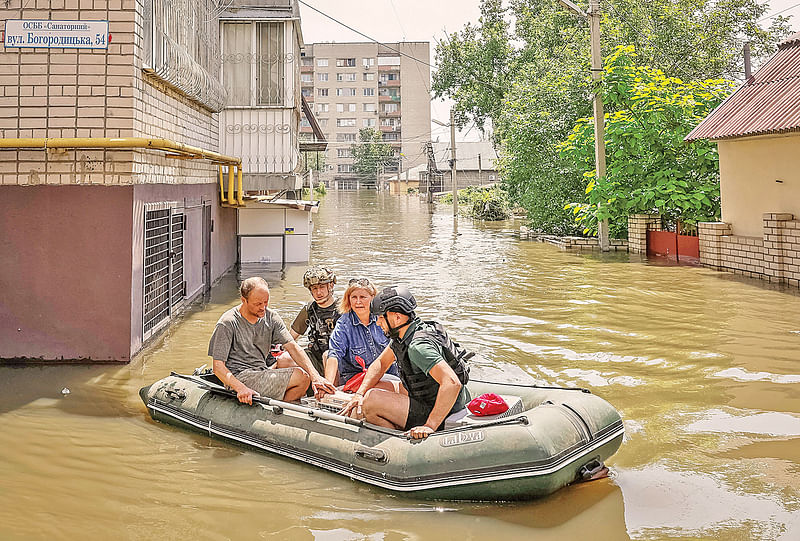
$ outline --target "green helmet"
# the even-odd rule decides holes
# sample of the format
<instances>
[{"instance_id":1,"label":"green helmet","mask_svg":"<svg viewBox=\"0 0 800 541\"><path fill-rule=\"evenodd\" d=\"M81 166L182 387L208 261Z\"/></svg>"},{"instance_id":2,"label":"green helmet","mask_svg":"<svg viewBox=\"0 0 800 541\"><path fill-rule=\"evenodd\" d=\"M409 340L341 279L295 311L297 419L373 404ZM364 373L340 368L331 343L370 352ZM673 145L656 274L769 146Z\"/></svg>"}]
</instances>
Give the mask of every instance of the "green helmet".
<instances>
[{"instance_id":1,"label":"green helmet","mask_svg":"<svg viewBox=\"0 0 800 541\"><path fill-rule=\"evenodd\" d=\"M306 270L303 277L303 286L309 289L314 285L321 284L336 283L336 274L328 268L323 266L317 266L315 265Z\"/></svg>"}]
</instances>

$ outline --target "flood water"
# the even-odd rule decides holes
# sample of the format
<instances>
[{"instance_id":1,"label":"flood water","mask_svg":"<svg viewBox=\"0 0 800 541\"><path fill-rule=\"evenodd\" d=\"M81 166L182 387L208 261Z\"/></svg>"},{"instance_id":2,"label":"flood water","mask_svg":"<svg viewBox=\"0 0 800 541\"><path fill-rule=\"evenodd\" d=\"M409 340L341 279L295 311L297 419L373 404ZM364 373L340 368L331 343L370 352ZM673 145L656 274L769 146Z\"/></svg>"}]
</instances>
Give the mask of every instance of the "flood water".
<instances>
[{"instance_id":1,"label":"flood water","mask_svg":"<svg viewBox=\"0 0 800 541\"><path fill-rule=\"evenodd\" d=\"M214 288L210 303L192 309L144 354L126 366L0 368L0 539L322 539L597 539L800 539L800 295L795 291L700 268L672 266L622 254L578 254L514 237L515 222L482 225L461 217L455 233L449 207L433 211L414 197L331 191L316 216L312 260L333 267L345 283L347 278L367 276L382 286L405 281L414 291L424 317L441 320L455 338L485 357L476 370L493 378L587 387L616 406L625 420L626 440L609 462L611 478L566 488L543 500L520 503L425 502L391 494L312 467L238 447L150 420L137 389L175 371L188 371L205 363L208 338L221 312L238 303L235 274L226 277ZM301 283L305 264L279 269L247 269L266 277L272 287L271 305L289 322L309 296Z\"/></svg>"}]
</instances>

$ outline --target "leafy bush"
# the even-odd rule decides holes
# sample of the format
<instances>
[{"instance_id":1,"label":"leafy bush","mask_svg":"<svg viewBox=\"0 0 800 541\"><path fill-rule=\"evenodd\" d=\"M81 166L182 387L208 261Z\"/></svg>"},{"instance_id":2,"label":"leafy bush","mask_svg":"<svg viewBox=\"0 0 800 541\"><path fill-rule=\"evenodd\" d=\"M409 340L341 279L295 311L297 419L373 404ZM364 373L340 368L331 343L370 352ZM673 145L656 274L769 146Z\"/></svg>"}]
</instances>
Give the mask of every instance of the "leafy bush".
<instances>
[{"instance_id":1,"label":"leafy bush","mask_svg":"<svg viewBox=\"0 0 800 541\"><path fill-rule=\"evenodd\" d=\"M488 188L470 186L458 191L459 210L464 209L464 214L477 219L491 221L505 220L511 217L511 207L507 193L502 188L495 186ZM452 204L452 193L447 193L438 200L442 204Z\"/></svg>"}]
</instances>

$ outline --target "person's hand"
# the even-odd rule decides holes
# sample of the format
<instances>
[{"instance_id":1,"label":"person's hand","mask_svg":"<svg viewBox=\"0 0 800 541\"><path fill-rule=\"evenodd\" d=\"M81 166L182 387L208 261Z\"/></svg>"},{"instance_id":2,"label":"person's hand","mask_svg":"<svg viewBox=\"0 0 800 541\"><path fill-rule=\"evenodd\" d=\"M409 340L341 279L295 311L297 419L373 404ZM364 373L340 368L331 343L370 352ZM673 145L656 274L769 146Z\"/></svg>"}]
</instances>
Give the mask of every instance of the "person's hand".
<instances>
[{"instance_id":1,"label":"person's hand","mask_svg":"<svg viewBox=\"0 0 800 541\"><path fill-rule=\"evenodd\" d=\"M334 385L322 376L318 376L313 378L311 383L312 389L316 398L318 399L322 398L326 394L332 394L336 392L336 389Z\"/></svg>"},{"instance_id":2,"label":"person's hand","mask_svg":"<svg viewBox=\"0 0 800 541\"><path fill-rule=\"evenodd\" d=\"M406 437L413 439L423 439L427 438L430 434L434 433L434 429L433 429L426 425L421 426L413 427L405 433Z\"/></svg>"},{"instance_id":3,"label":"person's hand","mask_svg":"<svg viewBox=\"0 0 800 541\"><path fill-rule=\"evenodd\" d=\"M337 414L350 417L351 413L355 413L355 417L359 419L363 418L363 407L364 395L358 394L360 393L355 393L350 400Z\"/></svg>"},{"instance_id":4,"label":"person's hand","mask_svg":"<svg viewBox=\"0 0 800 541\"><path fill-rule=\"evenodd\" d=\"M237 391L237 397L239 402L249 404L247 405L252 405L252 401L253 397L258 397L259 395L258 393L244 385Z\"/></svg>"}]
</instances>

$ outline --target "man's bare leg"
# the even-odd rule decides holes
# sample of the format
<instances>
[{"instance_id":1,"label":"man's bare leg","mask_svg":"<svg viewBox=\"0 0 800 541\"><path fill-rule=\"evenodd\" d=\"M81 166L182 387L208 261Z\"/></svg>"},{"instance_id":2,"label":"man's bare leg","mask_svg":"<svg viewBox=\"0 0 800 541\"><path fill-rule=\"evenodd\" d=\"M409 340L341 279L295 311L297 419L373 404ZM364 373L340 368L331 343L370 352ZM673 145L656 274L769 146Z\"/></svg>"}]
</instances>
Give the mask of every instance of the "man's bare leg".
<instances>
[{"instance_id":1,"label":"man's bare leg","mask_svg":"<svg viewBox=\"0 0 800 541\"><path fill-rule=\"evenodd\" d=\"M405 425L407 420L409 405L409 398L405 395L392 391L376 388L371 389L366 393L363 404L364 414L367 422L380 426L388 428L402 429Z\"/></svg>"},{"instance_id":2,"label":"man's bare leg","mask_svg":"<svg viewBox=\"0 0 800 541\"><path fill-rule=\"evenodd\" d=\"M298 400L305 395L311 381L310 376L305 371L298 367L294 368L286 389L283 400L288 402Z\"/></svg>"}]
</instances>

